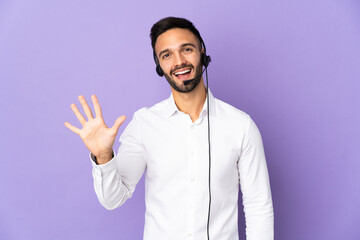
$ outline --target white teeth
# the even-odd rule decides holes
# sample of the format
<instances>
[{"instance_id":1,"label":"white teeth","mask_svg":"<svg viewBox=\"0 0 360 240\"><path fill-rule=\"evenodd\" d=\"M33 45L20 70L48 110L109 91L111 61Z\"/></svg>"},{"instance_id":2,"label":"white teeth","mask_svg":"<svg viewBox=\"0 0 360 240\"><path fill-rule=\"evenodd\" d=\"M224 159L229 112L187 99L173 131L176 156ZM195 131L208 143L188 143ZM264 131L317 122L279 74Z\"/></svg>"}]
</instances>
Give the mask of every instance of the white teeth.
<instances>
[{"instance_id":1,"label":"white teeth","mask_svg":"<svg viewBox=\"0 0 360 240\"><path fill-rule=\"evenodd\" d=\"M190 70L190 69L186 70L183 70L185 71L175 73L176 76L180 74L184 74L191 71Z\"/></svg>"}]
</instances>

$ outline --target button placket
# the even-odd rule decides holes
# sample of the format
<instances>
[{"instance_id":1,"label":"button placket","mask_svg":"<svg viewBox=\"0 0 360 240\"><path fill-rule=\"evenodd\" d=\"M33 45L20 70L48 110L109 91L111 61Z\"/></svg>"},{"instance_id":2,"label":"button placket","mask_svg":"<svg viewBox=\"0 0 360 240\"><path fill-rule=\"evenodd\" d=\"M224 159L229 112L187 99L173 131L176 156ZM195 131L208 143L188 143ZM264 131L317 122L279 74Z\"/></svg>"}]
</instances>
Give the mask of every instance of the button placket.
<instances>
[{"instance_id":1,"label":"button placket","mask_svg":"<svg viewBox=\"0 0 360 240\"><path fill-rule=\"evenodd\" d=\"M189 157L189 175L188 177L189 187L191 195L189 199L188 210L188 227L189 225L188 232L188 238L194 237L193 236L193 232L195 228L195 211L194 204L196 199L194 198L196 195L196 182L195 169L197 158L196 160L197 154L196 124L191 124L189 133L190 131L189 137L190 135L189 148L190 152Z\"/></svg>"},{"instance_id":2,"label":"button placket","mask_svg":"<svg viewBox=\"0 0 360 240\"><path fill-rule=\"evenodd\" d=\"M189 240L191 238L191 234L193 230L193 226L192 221L193 215L190 209L190 207L193 201L193 190L191 182L188 180L192 174L193 172L193 153L192 155L193 145L194 141L191 129L191 125L187 125L187 145L188 155L187 159L188 163L188 175L186 181L187 186L188 190L187 203L187 211L186 232L186 236Z\"/></svg>"}]
</instances>

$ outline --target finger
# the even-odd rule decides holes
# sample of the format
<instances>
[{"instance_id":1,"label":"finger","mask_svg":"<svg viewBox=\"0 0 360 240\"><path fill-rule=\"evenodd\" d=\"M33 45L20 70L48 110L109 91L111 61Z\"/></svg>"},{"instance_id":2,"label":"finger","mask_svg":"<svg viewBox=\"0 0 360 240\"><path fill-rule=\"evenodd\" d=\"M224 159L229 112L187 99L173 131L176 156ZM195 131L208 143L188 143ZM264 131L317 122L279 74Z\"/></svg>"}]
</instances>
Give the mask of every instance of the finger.
<instances>
[{"instance_id":1,"label":"finger","mask_svg":"<svg viewBox=\"0 0 360 240\"><path fill-rule=\"evenodd\" d=\"M75 104L72 104L71 107L77 118L80 122L83 126L86 122L86 119L84 117L80 112Z\"/></svg>"},{"instance_id":2,"label":"finger","mask_svg":"<svg viewBox=\"0 0 360 240\"><path fill-rule=\"evenodd\" d=\"M111 129L117 132L119 128L125 120L127 118L125 117L127 116L123 115L118 118L116 120L112 128Z\"/></svg>"},{"instance_id":3,"label":"finger","mask_svg":"<svg viewBox=\"0 0 360 240\"><path fill-rule=\"evenodd\" d=\"M100 105L98 100L96 96L97 95L92 95L91 98L92 96L92 101L93 103L96 116L97 117L103 118L102 117L102 113Z\"/></svg>"},{"instance_id":4,"label":"finger","mask_svg":"<svg viewBox=\"0 0 360 240\"><path fill-rule=\"evenodd\" d=\"M65 121L64 125L73 132L79 135L81 130L71 125L70 123L66 122Z\"/></svg>"},{"instance_id":5,"label":"finger","mask_svg":"<svg viewBox=\"0 0 360 240\"><path fill-rule=\"evenodd\" d=\"M84 97L80 95L79 97L78 97L81 104L88 119L93 119L93 116L91 110Z\"/></svg>"}]
</instances>

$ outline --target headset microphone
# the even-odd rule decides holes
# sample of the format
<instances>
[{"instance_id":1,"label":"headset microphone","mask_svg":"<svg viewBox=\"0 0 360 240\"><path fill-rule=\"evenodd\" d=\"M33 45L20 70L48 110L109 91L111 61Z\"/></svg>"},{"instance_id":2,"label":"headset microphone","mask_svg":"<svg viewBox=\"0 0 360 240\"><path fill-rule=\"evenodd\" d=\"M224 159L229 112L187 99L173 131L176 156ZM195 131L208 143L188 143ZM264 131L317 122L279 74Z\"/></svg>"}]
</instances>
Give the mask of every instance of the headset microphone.
<instances>
[{"instance_id":1,"label":"headset microphone","mask_svg":"<svg viewBox=\"0 0 360 240\"><path fill-rule=\"evenodd\" d=\"M183 81L184 85L188 85L189 84L196 79L189 79L191 80L187 80ZM207 67L206 65L205 67L202 71L201 76ZM209 61L207 64L208 65L211 60L210 56L208 56L209 58L208 62Z\"/></svg>"}]
</instances>

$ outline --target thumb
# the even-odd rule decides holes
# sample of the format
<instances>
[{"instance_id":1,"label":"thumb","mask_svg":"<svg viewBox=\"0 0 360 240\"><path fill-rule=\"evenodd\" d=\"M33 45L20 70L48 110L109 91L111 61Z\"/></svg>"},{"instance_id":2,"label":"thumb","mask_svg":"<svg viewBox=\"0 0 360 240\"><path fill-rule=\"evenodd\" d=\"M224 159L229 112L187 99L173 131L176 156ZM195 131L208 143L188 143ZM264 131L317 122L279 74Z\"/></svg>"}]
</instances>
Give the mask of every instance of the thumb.
<instances>
[{"instance_id":1,"label":"thumb","mask_svg":"<svg viewBox=\"0 0 360 240\"><path fill-rule=\"evenodd\" d=\"M116 120L114 124L111 129L117 132L115 133L117 133L119 128L125 120L127 118L125 117L127 116L123 115L118 118Z\"/></svg>"}]
</instances>

